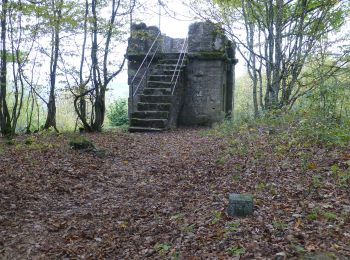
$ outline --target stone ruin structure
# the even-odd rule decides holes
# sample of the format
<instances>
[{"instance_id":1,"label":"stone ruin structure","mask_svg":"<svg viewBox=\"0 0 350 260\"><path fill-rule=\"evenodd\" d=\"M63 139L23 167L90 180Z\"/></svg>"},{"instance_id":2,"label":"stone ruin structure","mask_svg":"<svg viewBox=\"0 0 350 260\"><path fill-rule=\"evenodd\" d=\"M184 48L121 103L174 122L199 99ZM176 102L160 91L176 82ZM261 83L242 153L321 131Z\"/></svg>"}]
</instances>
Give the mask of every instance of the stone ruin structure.
<instances>
[{"instance_id":1,"label":"stone ruin structure","mask_svg":"<svg viewBox=\"0 0 350 260\"><path fill-rule=\"evenodd\" d=\"M144 23L132 25L131 35L129 39L127 56L128 60L129 108L129 131L133 132L142 131L160 131L182 125L192 126L197 125L208 125L223 120L226 116L230 116L233 106L234 80L234 69L237 62L235 55L235 44L228 40L221 29L211 22L198 22L190 25L187 39L174 39L161 34L160 30L154 26L147 27Z\"/></svg>"}]
</instances>

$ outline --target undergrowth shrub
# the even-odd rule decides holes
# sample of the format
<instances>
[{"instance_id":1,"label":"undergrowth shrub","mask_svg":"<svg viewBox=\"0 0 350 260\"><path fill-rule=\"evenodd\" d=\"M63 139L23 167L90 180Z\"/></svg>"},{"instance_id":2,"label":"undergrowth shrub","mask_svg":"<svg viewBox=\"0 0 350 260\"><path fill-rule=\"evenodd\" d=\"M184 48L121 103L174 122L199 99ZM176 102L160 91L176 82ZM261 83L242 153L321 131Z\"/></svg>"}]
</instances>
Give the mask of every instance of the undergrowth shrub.
<instances>
[{"instance_id":1,"label":"undergrowth shrub","mask_svg":"<svg viewBox=\"0 0 350 260\"><path fill-rule=\"evenodd\" d=\"M128 124L128 112L127 99L123 98L119 98L111 105L108 113L107 114L107 118L108 116L110 126L115 127L119 127L124 126Z\"/></svg>"},{"instance_id":2,"label":"undergrowth shrub","mask_svg":"<svg viewBox=\"0 0 350 260\"><path fill-rule=\"evenodd\" d=\"M240 118L236 120L227 120L215 126L207 133L222 136L234 136L237 134L245 134L249 133L250 137L254 131L255 132L255 136L262 133L272 135L283 140L287 138L291 138L297 143L305 145L345 146L350 143L350 119L340 119L331 115L327 116L318 114L317 111L306 111L302 110L286 112L277 110L275 111L267 112L257 119L251 118Z\"/></svg>"}]
</instances>

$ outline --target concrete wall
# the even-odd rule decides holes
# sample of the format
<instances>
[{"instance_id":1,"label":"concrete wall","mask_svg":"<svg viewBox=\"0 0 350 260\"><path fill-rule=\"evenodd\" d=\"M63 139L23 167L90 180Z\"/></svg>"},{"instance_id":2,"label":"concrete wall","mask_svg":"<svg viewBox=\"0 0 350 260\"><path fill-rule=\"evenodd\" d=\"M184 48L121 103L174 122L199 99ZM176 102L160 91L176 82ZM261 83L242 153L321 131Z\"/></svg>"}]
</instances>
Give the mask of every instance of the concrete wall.
<instances>
[{"instance_id":1,"label":"concrete wall","mask_svg":"<svg viewBox=\"0 0 350 260\"><path fill-rule=\"evenodd\" d=\"M188 43L189 41L188 52L191 53L209 52L218 51L225 52L225 45L227 40L223 33L221 29L214 24L209 22L197 22L190 25L188 35Z\"/></svg>"},{"instance_id":2,"label":"concrete wall","mask_svg":"<svg viewBox=\"0 0 350 260\"><path fill-rule=\"evenodd\" d=\"M234 68L237 61L235 58L235 45L230 42L225 36L222 30L212 23L206 22L200 22L190 25L188 36L188 59L187 66L180 79L179 87L173 99L174 108L172 108L172 116L170 124L173 128L177 123L181 125L210 125L221 120L230 115L233 108L234 80ZM144 24L139 24L132 27L132 37L129 41L128 54L129 61L128 65L129 87L130 85L129 112L134 111L138 100L137 96L131 99L132 91L135 91L135 84L131 87L131 81L146 54L159 31L158 27L148 27ZM160 47L160 51L159 55L155 56L154 60L165 58L164 53L180 53L184 39L175 39L162 35L159 40ZM142 74L141 72L135 82L139 81ZM141 84L141 90L145 85Z\"/></svg>"},{"instance_id":3,"label":"concrete wall","mask_svg":"<svg viewBox=\"0 0 350 260\"><path fill-rule=\"evenodd\" d=\"M196 58L192 59L190 58L187 69L187 86L185 94L184 103L179 119L179 124L184 125L210 125L214 122L217 122L223 119L225 115L224 110L224 91L226 79L226 64L221 60L201 60Z\"/></svg>"},{"instance_id":4,"label":"concrete wall","mask_svg":"<svg viewBox=\"0 0 350 260\"><path fill-rule=\"evenodd\" d=\"M184 42L184 39L178 38L172 38L165 35L163 35L162 38L162 52L165 53L180 53Z\"/></svg>"},{"instance_id":5,"label":"concrete wall","mask_svg":"<svg viewBox=\"0 0 350 260\"><path fill-rule=\"evenodd\" d=\"M215 24L199 22L193 24L189 27L188 42L189 40L187 74L187 84L183 108L180 114L179 123L182 125L210 125L216 122L222 121L232 108L232 99L233 89L232 85L233 79L232 68L230 60L228 57L228 49L232 47L229 42L221 30Z\"/></svg>"}]
</instances>

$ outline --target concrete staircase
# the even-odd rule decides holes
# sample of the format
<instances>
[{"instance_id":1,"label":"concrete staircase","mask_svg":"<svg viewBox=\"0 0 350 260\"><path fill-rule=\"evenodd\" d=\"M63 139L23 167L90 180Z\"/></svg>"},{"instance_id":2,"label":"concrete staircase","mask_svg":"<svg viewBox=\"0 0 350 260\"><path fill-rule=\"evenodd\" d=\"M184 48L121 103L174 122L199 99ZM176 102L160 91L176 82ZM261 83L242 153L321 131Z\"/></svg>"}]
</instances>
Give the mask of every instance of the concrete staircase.
<instances>
[{"instance_id":1,"label":"concrete staircase","mask_svg":"<svg viewBox=\"0 0 350 260\"><path fill-rule=\"evenodd\" d=\"M171 114L172 100L173 97L172 92L176 78L177 73L181 73L185 65L177 65L179 57L179 54L167 54L155 64L151 66L149 75L146 86L139 95L139 101L137 104L137 111L131 114L129 130L131 132L143 132L148 131L159 132L168 129ZM175 71L175 78L173 76Z\"/></svg>"}]
</instances>

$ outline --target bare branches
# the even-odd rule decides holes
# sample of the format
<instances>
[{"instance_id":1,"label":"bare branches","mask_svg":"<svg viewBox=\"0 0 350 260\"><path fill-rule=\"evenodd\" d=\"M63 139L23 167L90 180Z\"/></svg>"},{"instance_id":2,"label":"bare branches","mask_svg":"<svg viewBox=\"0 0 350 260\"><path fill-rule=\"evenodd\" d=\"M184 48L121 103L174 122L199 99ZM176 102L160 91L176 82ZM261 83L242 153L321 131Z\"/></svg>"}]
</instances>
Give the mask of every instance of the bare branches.
<instances>
[{"instance_id":1,"label":"bare branches","mask_svg":"<svg viewBox=\"0 0 350 260\"><path fill-rule=\"evenodd\" d=\"M261 109L280 108L291 104L298 95L298 83L308 58L314 55L318 42L340 26L342 22L338 12L345 11L343 4L330 1L319 1L315 3L305 0L290 1L274 0L240 0L240 6L229 1L218 1L205 0L206 8L200 9L198 4L193 4L194 11L203 19L209 19L219 23L223 26L230 37L237 42L239 50L247 64L248 73L253 83L253 99L255 115L258 115L258 98ZM265 94L261 93L265 88Z\"/></svg>"}]
</instances>

